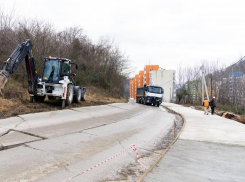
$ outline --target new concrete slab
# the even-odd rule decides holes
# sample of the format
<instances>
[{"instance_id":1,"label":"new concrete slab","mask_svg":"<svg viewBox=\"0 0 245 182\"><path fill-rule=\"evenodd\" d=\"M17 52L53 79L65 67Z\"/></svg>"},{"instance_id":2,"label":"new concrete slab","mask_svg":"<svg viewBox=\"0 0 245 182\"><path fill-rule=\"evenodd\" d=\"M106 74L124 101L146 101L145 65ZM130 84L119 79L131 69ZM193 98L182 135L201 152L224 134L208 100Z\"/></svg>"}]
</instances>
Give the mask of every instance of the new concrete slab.
<instances>
[{"instance_id":1,"label":"new concrete slab","mask_svg":"<svg viewBox=\"0 0 245 182\"><path fill-rule=\"evenodd\" d=\"M245 181L245 125L216 115L206 115L201 111L170 103L163 103L163 105L183 115L186 119L186 123L182 133L177 141L169 150L160 161L143 180L145 182L159 181L172 182L172 181L176 182L217 181L236 181L241 182Z\"/></svg>"},{"instance_id":2,"label":"new concrete slab","mask_svg":"<svg viewBox=\"0 0 245 182\"><path fill-rule=\"evenodd\" d=\"M210 142L228 144L245 146L245 125L241 123L215 115L204 115L204 112L186 107L180 106L176 104L170 103L163 103L163 106L169 107L171 109L183 115L186 119L186 124L184 129L181 135L180 134L180 139L191 140Z\"/></svg>"},{"instance_id":3,"label":"new concrete slab","mask_svg":"<svg viewBox=\"0 0 245 182\"><path fill-rule=\"evenodd\" d=\"M245 182L245 151L244 147L238 146L234 146L212 143L183 140L181 139L176 142L158 164L154 168L149 175L147 175L143 181L146 182L174 182L195 182L200 181L204 182L217 181L228 181Z\"/></svg>"}]
</instances>

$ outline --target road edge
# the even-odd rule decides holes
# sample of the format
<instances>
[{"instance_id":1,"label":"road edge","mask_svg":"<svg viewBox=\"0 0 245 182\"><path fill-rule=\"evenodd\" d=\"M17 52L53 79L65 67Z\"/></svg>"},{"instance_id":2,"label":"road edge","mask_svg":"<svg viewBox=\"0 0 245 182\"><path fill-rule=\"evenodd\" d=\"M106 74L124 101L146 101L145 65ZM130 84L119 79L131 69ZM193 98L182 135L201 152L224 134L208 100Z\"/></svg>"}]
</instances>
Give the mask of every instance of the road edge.
<instances>
[{"instance_id":1,"label":"road edge","mask_svg":"<svg viewBox=\"0 0 245 182\"><path fill-rule=\"evenodd\" d=\"M182 118L183 122L183 126L182 126L181 130L177 136L173 141L163 152L150 167L150 168L141 175L136 182L141 182L144 178L158 163L168 151L175 142L176 142L180 135L182 133L186 123L186 121L185 117L181 114L171 109L166 106L160 105L165 108L171 112L178 115Z\"/></svg>"}]
</instances>

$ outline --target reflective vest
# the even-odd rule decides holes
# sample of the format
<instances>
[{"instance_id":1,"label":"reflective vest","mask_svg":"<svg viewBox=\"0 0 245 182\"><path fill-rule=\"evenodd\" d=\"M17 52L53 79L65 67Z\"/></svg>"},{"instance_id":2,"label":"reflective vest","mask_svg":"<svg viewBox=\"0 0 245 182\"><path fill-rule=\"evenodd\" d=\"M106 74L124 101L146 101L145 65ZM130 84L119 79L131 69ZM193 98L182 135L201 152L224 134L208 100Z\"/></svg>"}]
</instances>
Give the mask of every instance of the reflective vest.
<instances>
[{"instance_id":1,"label":"reflective vest","mask_svg":"<svg viewBox=\"0 0 245 182\"><path fill-rule=\"evenodd\" d=\"M209 106L209 104L208 100L204 100L204 106L207 107Z\"/></svg>"}]
</instances>

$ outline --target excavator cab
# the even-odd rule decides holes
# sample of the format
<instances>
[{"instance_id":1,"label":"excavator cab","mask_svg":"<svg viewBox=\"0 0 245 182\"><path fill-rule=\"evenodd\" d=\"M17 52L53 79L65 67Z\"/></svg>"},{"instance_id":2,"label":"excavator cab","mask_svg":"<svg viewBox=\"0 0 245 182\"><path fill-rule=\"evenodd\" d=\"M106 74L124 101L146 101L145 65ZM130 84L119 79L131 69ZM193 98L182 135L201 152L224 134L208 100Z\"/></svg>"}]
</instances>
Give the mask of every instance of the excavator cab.
<instances>
[{"instance_id":1,"label":"excavator cab","mask_svg":"<svg viewBox=\"0 0 245 182\"><path fill-rule=\"evenodd\" d=\"M71 65L70 60L62 58L44 58L44 69L43 71L42 82L49 83L59 83L59 81L64 79L64 76L68 76L69 79L71 76Z\"/></svg>"}]
</instances>

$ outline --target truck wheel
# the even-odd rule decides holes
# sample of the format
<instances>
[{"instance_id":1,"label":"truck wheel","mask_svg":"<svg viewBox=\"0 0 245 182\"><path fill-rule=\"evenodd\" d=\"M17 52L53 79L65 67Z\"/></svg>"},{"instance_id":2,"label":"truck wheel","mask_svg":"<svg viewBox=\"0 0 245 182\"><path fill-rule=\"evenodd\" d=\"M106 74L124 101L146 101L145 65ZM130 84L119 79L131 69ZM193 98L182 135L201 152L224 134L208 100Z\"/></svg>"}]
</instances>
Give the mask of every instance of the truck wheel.
<instances>
[{"instance_id":1,"label":"truck wheel","mask_svg":"<svg viewBox=\"0 0 245 182\"><path fill-rule=\"evenodd\" d=\"M55 100L57 98L54 96L48 96L48 99L51 100Z\"/></svg>"},{"instance_id":2,"label":"truck wheel","mask_svg":"<svg viewBox=\"0 0 245 182\"><path fill-rule=\"evenodd\" d=\"M44 102L46 95L42 96L35 95L34 98L35 102Z\"/></svg>"},{"instance_id":3,"label":"truck wheel","mask_svg":"<svg viewBox=\"0 0 245 182\"><path fill-rule=\"evenodd\" d=\"M153 103L153 107L154 106L157 104Z\"/></svg>"},{"instance_id":4,"label":"truck wheel","mask_svg":"<svg viewBox=\"0 0 245 182\"><path fill-rule=\"evenodd\" d=\"M136 99L136 103L138 103L139 102L137 97Z\"/></svg>"},{"instance_id":5,"label":"truck wheel","mask_svg":"<svg viewBox=\"0 0 245 182\"><path fill-rule=\"evenodd\" d=\"M66 100L66 104L68 107L71 103L72 105L73 97L73 85L71 84L69 84L67 88Z\"/></svg>"},{"instance_id":6,"label":"truck wheel","mask_svg":"<svg viewBox=\"0 0 245 182\"><path fill-rule=\"evenodd\" d=\"M160 104L158 102L157 106L158 108Z\"/></svg>"},{"instance_id":7,"label":"truck wheel","mask_svg":"<svg viewBox=\"0 0 245 182\"><path fill-rule=\"evenodd\" d=\"M82 95L80 87L77 91L77 93L78 94L74 95L74 101L75 103L79 103L81 99Z\"/></svg>"},{"instance_id":8,"label":"truck wheel","mask_svg":"<svg viewBox=\"0 0 245 182\"><path fill-rule=\"evenodd\" d=\"M147 105L147 102L145 98L144 101L144 105Z\"/></svg>"}]
</instances>

